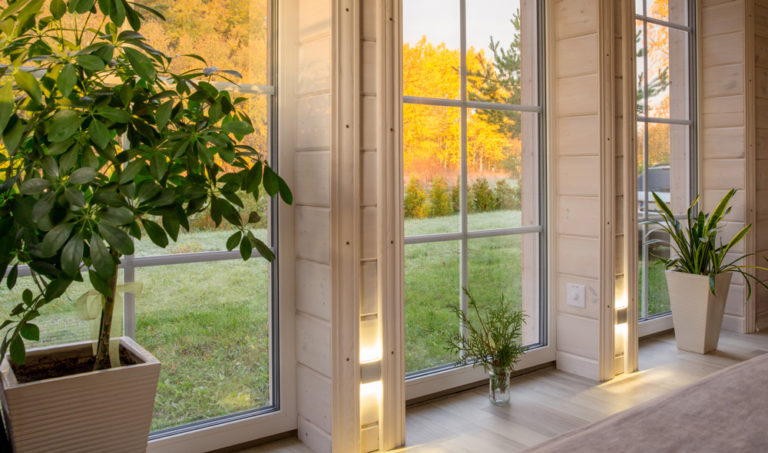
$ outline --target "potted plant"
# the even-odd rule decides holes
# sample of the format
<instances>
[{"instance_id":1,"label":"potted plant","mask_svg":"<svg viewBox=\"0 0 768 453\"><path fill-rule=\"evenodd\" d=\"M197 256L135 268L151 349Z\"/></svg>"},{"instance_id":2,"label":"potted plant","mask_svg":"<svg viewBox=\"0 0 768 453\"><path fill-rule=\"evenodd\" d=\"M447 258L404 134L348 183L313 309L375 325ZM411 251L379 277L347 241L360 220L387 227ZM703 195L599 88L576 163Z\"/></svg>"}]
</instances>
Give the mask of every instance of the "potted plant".
<instances>
[{"instance_id":1,"label":"potted plant","mask_svg":"<svg viewBox=\"0 0 768 453\"><path fill-rule=\"evenodd\" d=\"M508 404L510 399L509 384L511 373L525 350L521 343L522 331L525 315L520 309L516 309L506 301L503 295L498 303L481 311L476 301L465 287L464 292L468 298L468 309L475 313L476 319L472 319L468 314L459 308L450 307L462 324L462 331L466 331L466 336L459 332L450 337L448 349L460 357L456 364L461 366L471 363L473 367L480 365L489 373L489 399L494 405L501 406Z\"/></svg>"},{"instance_id":2,"label":"potted plant","mask_svg":"<svg viewBox=\"0 0 768 453\"><path fill-rule=\"evenodd\" d=\"M291 191L257 151L241 141L255 130L242 105L246 101L216 87L213 78L230 81L239 74L210 67L200 56L187 56L200 62L200 69L178 73L170 72L171 58L153 48L139 32L145 15L162 16L152 8L124 0L14 0L0 10L1 65L0 70L0 175L0 276L10 290L15 286L21 265L28 265L36 290L25 289L22 298L1 325L2 399L7 430L17 451L141 451L145 450L160 363L129 338L111 339L120 260L134 251L133 238L147 237L159 247L166 247L183 229L189 230L189 216L208 211L216 226L225 221L236 230L226 242L228 250L238 248L243 259L250 258L255 248L268 261L274 258L271 250L250 231L249 224L260 220L256 212L243 212L243 197L279 196L291 204ZM34 322L44 307L62 295L73 282L87 280L102 299L98 338L92 342L26 351L25 340L39 340L39 328Z\"/></svg>"},{"instance_id":3,"label":"potted plant","mask_svg":"<svg viewBox=\"0 0 768 453\"><path fill-rule=\"evenodd\" d=\"M711 214L700 212L694 216L695 208L699 201L698 196L689 207L686 214L687 225L682 225L669 207L656 193L651 193L659 210L660 219L647 222L658 227L649 232L661 231L669 235L669 240L657 239L647 242L667 244L673 251L671 258L660 258L667 270L666 275L676 340L679 349L703 354L716 350L732 275L738 273L744 277L750 298L752 289L751 280L767 288L766 284L747 270L752 269L768 270L762 267L740 265L749 254L735 257L729 255L735 245L745 238L752 225L747 225L740 230L725 244L720 236L722 228L721 223L732 209L728 204L737 191L733 188L722 199Z\"/></svg>"}]
</instances>

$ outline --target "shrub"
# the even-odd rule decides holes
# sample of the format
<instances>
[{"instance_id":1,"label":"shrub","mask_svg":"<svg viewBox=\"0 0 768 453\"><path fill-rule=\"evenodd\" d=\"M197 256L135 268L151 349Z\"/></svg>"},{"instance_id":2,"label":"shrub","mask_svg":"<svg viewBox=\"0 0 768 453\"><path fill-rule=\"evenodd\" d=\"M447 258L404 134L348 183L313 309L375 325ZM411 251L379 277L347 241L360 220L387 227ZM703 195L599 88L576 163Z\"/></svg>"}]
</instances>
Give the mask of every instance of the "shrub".
<instances>
[{"instance_id":1,"label":"shrub","mask_svg":"<svg viewBox=\"0 0 768 453\"><path fill-rule=\"evenodd\" d=\"M451 188L451 197L453 212L461 212L460 187L461 181L457 178L456 184Z\"/></svg>"},{"instance_id":2,"label":"shrub","mask_svg":"<svg viewBox=\"0 0 768 453\"><path fill-rule=\"evenodd\" d=\"M487 212L495 210L497 207L497 202L496 197L486 178L477 178L472 184L470 188L470 194L469 198L470 206L470 211L475 212Z\"/></svg>"},{"instance_id":3,"label":"shrub","mask_svg":"<svg viewBox=\"0 0 768 453\"><path fill-rule=\"evenodd\" d=\"M425 191L419 182L415 177L411 177L405 191L404 202L404 213L405 217L416 218L424 218L427 214L426 195Z\"/></svg>"},{"instance_id":4,"label":"shrub","mask_svg":"<svg viewBox=\"0 0 768 453\"><path fill-rule=\"evenodd\" d=\"M451 215L454 211L452 197L449 191L447 183L443 177L435 177L432 182L432 186L430 190L429 217L433 217Z\"/></svg>"},{"instance_id":5,"label":"shrub","mask_svg":"<svg viewBox=\"0 0 768 453\"><path fill-rule=\"evenodd\" d=\"M511 210L517 210L521 209L521 193L519 184L513 187L504 179L496 181L496 186L494 190L498 209Z\"/></svg>"}]
</instances>

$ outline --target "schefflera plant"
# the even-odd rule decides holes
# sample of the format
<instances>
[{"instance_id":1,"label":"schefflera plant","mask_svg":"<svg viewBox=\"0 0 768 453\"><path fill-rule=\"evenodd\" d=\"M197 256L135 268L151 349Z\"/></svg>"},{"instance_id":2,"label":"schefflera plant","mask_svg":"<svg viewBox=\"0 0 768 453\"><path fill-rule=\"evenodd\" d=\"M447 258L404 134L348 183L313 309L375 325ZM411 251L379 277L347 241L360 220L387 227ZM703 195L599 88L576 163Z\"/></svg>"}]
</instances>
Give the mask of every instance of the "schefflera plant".
<instances>
[{"instance_id":1,"label":"schefflera plant","mask_svg":"<svg viewBox=\"0 0 768 453\"><path fill-rule=\"evenodd\" d=\"M170 72L171 58L151 46L139 32L146 15L162 16L151 8L123 0L9 0L0 13L1 66L0 71L0 126L3 148L0 154L0 271L9 290L16 285L19 265L29 265L36 290L24 289L22 298L1 326L4 331L0 352L20 364L25 363L25 340L39 340L39 329L33 322L43 307L60 297L73 282L86 280L104 297L94 364L96 370L111 367L109 344L121 257L134 253L133 239L148 236L155 245L165 247L178 237L181 228L189 230L189 216L207 211L217 226L226 221L235 231L226 242L227 250L238 248L244 260L250 259L254 249L267 260L274 260L273 252L247 226L259 220L258 212L244 212L242 197L279 196L287 203L292 203L291 191L256 149L242 142L255 129L244 109L246 98L233 98L229 92L218 89L211 80L216 77L229 81L240 74L209 67L200 56L185 56L199 60L202 68L181 73Z\"/></svg>"}]
</instances>

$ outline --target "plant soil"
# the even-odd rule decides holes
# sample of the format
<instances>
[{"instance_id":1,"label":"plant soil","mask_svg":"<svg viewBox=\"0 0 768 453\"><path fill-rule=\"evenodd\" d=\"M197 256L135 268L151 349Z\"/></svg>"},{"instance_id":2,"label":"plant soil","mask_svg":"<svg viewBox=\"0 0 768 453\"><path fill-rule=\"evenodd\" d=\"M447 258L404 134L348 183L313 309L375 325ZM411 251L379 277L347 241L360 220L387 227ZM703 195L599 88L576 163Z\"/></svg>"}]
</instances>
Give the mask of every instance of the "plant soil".
<instances>
[{"instance_id":1,"label":"plant soil","mask_svg":"<svg viewBox=\"0 0 768 453\"><path fill-rule=\"evenodd\" d=\"M23 365L13 363L12 368L18 383L28 383L47 379L67 376L85 373L93 371L94 362L95 358L90 355L74 354L70 353L65 356L56 354L52 355L43 355L39 357L28 357L27 363ZM122 366L128 366L140 363L140 360L131 353L121 346L120 349L120 361Z\"/></svg>"}]
</instances>

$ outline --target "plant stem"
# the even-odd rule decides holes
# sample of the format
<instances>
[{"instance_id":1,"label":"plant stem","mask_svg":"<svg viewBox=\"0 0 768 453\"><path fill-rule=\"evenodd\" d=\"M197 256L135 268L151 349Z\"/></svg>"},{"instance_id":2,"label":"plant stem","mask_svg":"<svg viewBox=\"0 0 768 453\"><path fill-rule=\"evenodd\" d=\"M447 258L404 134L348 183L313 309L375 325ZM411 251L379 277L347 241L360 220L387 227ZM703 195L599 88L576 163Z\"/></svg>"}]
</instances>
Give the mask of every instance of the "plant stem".
<instances>
[{"instance_id":1,"label":"plant stem","mask_svg":"<svg viewBox=\"0 0 768 453\"><path fill-rule=\"evenodd\" d=\"M93 371L111 368L111 363L109 349L115 299L117 291L118 267L116 263L113 276L109 279L108 284L111 290L111 297L104 297L104 303L102 311L98 338L97 339L97 348ZM117 263L117 252L111 249L110 252Z\"/></svg>"}]
</instances>

